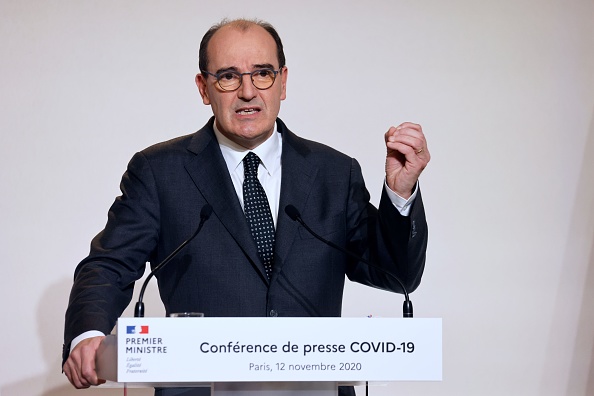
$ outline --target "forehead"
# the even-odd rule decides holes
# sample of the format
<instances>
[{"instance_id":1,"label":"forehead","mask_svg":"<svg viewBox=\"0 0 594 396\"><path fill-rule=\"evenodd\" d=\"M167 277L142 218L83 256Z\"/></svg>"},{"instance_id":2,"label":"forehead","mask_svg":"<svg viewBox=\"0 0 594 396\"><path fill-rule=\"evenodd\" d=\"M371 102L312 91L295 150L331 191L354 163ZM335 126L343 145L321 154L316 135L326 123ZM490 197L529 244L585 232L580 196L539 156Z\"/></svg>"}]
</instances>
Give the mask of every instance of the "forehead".
<instances>
[{"instance_id":1,"label":"forehead","mask_svg":"<svg viewBox=\"0 0 594 396\"><path fill-rule=\"evenodd\" d=\"M271 35L263 28L257 25L253 25L245 30L232 26L225 26L218 30L212 37L207 49L209 60L209 69L215 70L232 67L249 70L256 65L272 64L276 69L279 65L278 64L276 44Z\"/></svg>"}]
</instances>

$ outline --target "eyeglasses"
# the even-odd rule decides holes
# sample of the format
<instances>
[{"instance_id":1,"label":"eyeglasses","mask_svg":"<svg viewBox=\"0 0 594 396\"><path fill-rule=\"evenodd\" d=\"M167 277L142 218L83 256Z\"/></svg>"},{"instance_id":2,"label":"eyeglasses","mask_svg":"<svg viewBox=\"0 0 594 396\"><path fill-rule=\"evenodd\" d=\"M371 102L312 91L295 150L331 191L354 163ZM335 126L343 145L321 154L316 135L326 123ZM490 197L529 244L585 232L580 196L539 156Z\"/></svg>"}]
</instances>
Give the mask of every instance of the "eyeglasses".
<instances>
[{"instance_id":1,"label":"eyeglasses","mask_svg":"<svg viewBox=\"0 0 594 396\"><path fill-rule=\"evenodd\" d=\"M201 69L201 73L212 76L216 79L218 86L224 91L236 91L242 84L244 75L249 75L254 86L255 87L260 90L265 90L270 88L274 83L277 75L282 69L275 70L266 68L268 69L260 69L249 72L241 73L229 70L214 74Z\"/></svg>"}]
</instances>

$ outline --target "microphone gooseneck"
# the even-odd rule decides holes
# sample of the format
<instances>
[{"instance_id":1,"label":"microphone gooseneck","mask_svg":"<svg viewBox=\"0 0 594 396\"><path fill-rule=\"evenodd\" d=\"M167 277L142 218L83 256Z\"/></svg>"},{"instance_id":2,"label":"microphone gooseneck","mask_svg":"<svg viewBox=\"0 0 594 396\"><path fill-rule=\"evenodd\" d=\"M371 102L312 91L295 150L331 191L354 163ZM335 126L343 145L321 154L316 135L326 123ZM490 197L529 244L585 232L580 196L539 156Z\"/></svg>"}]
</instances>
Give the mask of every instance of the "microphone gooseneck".
<instances>
[{"instance_id":1,"label":"microphone gooseneck","mask_svg":"<svg viewBox=\"0 0 594 396\"><path fill-rule=\"evenodd\" d=\"M145 280L140 291L138 301L135 306L135 310L134 317L144 317L144 306L143 299L146 288L150 279L167 264L190 242L196 237L201 230L206 220L208 220L212 213L213 209L210 204L205 204L202 208L200 214L200 222L196 230L191 237L186 240L181 244L160 263L151 271Z\"/></svg>"},{"instance_id":2,"label":"microphone gooseneck","mask_svg":"<svg viewBox=\"0 0 594 396\"><path fill-rule=\"evenodd\" d=\"M300 224L313 236L317 239L333 248L338 250L347 255L365 264L370 267L372 267L395 280L399 285L403 291L405 299L403 306L403 317L413 317L413 308L412 303L409 298L409 293L401 280L396 275L375 264L373 264L364 258L355 254L344 248L322 237L313 231L302 219L300 213L296 207L290 204L285 207L285 213L294 221L296 221Z\"/></svg>"}]
</instances>

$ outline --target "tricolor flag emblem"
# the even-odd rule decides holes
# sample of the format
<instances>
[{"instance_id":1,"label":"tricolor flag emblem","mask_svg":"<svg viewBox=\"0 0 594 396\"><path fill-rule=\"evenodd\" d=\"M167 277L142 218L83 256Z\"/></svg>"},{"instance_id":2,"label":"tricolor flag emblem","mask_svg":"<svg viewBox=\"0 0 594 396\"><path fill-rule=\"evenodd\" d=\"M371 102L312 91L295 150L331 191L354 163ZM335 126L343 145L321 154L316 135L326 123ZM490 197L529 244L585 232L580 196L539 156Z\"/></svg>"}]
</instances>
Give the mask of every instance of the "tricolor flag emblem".
<instances>
[{"instance_id":1,"label":"tricolor flag emblem","mask_svg":"<svg viewBox=\"0 0 594 396\"><path fill-rule=\"evenodd\" d=\"M127 334L148 334L149 332L149 326L126 326L127 328Z\"/></svg>"}]
</instances>

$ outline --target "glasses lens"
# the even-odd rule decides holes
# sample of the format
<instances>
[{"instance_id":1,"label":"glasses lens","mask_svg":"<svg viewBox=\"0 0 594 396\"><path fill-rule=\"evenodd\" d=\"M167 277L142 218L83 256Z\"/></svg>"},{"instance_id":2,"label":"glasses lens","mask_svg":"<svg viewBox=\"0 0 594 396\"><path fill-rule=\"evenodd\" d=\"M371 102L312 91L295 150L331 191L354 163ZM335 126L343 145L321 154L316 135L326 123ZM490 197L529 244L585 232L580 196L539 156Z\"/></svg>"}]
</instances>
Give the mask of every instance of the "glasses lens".
<instances>
[{"instance_id":1,"label":"glasses lens","mask_svg":"<svg viewBox=\"0 0 594 396\"><path fill-rule=\"evenodd\" d=\"M259 89L265 89L270 88L273 84L275 80L276 75L275 71L268 69L264 69L255 71L251 75L252 81L255 87Z\"/></svg>"},{"instance_id":2,"label":"glasses lens","mask_svg":"<svg viewBox=\"0 0 594 396\"><path fill-rule=\"evenodd\" d=\"M237 73L231 72L226 72L219 75L217 81L220 87L224 90L234 90L238 88L241 84L241 75Z\"/></svg>"}]
</instances>

